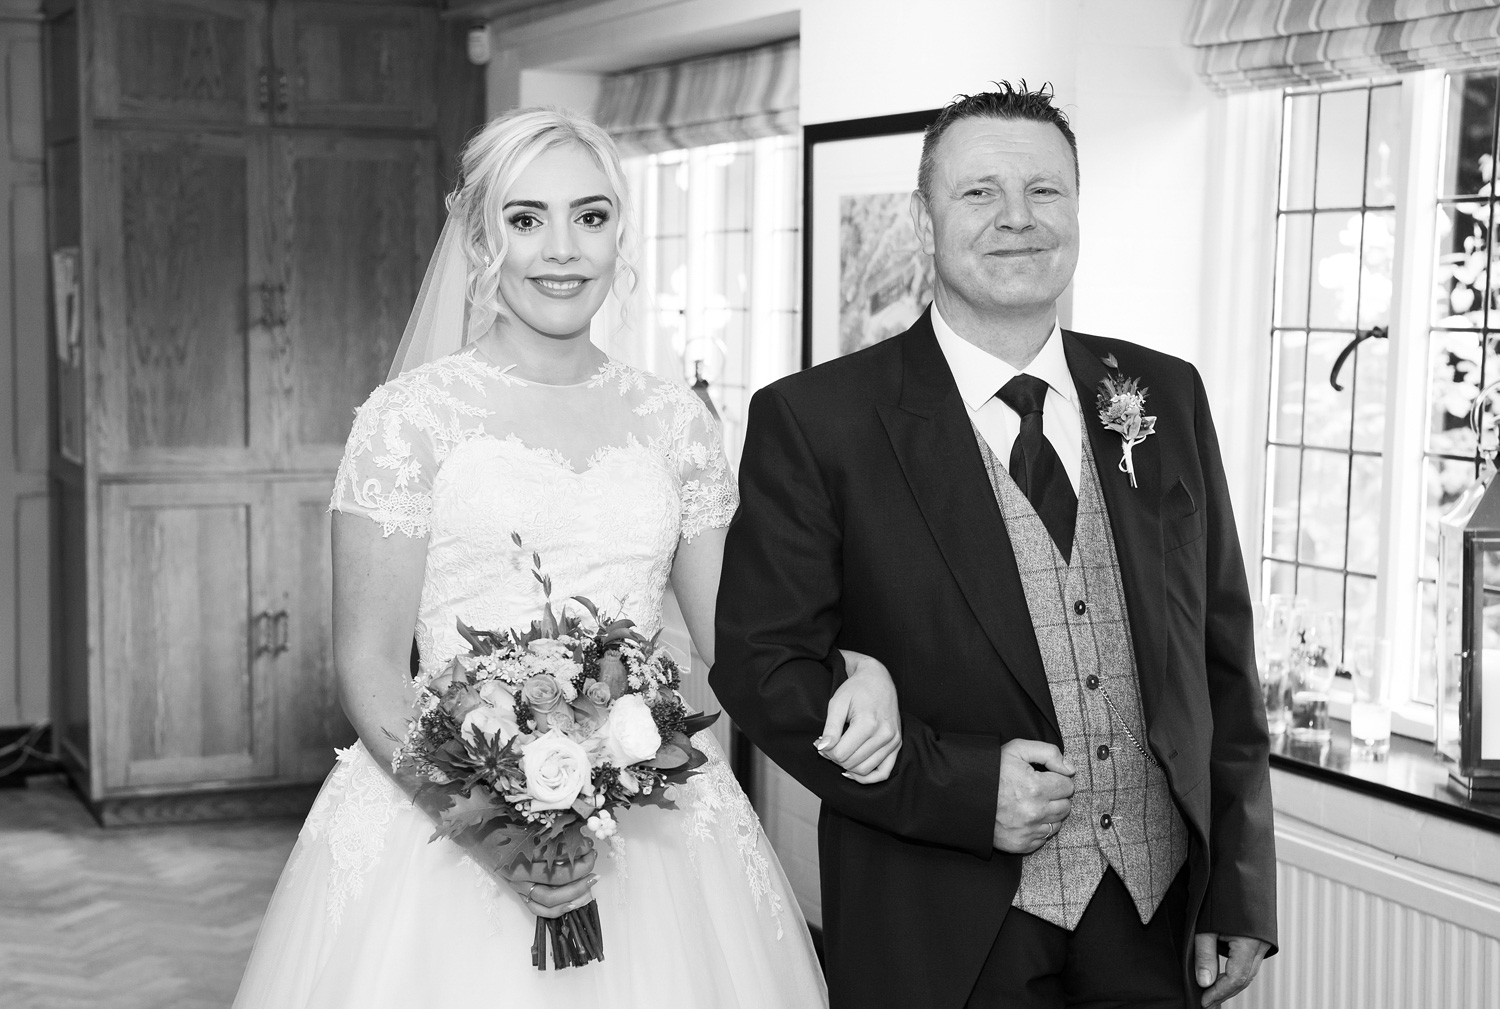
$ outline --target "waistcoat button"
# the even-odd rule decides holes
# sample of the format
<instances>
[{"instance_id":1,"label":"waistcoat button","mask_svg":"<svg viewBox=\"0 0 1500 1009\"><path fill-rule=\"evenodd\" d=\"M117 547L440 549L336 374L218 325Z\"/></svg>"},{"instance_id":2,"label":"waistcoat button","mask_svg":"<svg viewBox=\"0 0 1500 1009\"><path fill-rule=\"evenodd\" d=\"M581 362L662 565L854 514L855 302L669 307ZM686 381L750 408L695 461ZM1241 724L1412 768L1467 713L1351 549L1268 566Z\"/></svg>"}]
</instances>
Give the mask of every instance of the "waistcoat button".
<instances>
[{"instance_id":1,"label":"waistcoat button","mask_svg":"<svg viewBox=\"0 0 1500 1009\"><path fill-rule=\"evenodd\" d=\"M1099 760L1105 760L1109 758L1110 753L1110 749L1106 744L1101 744L1097 747L1096 754Z\"/></svg>"},{"instance_id":2,"label":"waistcoat button","mask_svg":"<svg viewBox=\"0 0 1500 1009\"><path fill-rule=\"evenodd\" d=\"M1100 818L1100 826L1104 829L1110 829L1112 825L1112 816L1108 813L1104 813Z\"/></svg>"},{"instance_id":3,"label":"waistcoat button","mask_svg":"<svg viewBox=\"0 0 1500 1009\"><path fill-rule=\"evenodd\" d=\"M1084 615L1087 611L1087 603L1081 599L1074 602L1074 613L1080 616Z\"/></svg>"},{"instance_id":4,"label":"waistcoat button","mask_svg":"<svg viewBox=\"0 0 1500 1009\"><path fill-rule=\"evenodd\" d=\"M1091 674L1086 679L1085 684L1088 690L1097 690L1100 684L1099 676Z\"/></svg>"}]
</instances>

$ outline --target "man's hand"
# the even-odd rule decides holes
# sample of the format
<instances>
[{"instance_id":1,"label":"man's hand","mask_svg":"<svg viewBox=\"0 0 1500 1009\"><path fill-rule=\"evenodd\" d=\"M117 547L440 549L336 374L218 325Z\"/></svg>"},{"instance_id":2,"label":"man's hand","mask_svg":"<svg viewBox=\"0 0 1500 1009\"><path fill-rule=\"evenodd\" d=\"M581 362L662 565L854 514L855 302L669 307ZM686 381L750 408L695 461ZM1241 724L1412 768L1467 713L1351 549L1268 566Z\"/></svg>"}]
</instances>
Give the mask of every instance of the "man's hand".
<instances>
[{"instance_id":1,"label":"man's hand","mask_svg":"<svg viewBox=\"0 0 1500 1009\"><path fill-rule=\"evenodd\" d=\"M1195 937L1196 980L1203 989L1201 1004L1205 1009L1218 1005L1242 991L1254 978L1269 947L1266 941L1247 937L1223 936L1230 952L1222 972L1219 967L1218 943L1221 937L1216 933L1198 933Z\"/></svg>"},{"instance_id":2,"label":"man's hand","mask_svg":"<svg viewBox=\"0 0 1500 1009\"><path fill-rule=\"evenodd\" d=\"M1055 745L1035 740L1013 739L1001 747L1001 765L994 830L994 848L1007 852L1025 854L1036 850L1055 833L1070 811L1070 798L1074 791L1072 779L1075 769Z\"/></svg>"}]
</instances>

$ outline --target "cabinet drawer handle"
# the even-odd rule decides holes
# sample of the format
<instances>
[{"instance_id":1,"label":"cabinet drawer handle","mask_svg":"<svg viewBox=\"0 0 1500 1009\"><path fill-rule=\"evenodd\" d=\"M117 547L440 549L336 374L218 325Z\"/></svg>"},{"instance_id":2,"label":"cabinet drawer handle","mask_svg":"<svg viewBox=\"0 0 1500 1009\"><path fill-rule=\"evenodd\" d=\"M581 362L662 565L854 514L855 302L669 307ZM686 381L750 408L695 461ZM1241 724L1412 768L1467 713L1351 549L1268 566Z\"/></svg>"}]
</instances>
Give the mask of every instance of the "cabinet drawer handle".
<instances>
[{"instance_id":1,"label":"cabinet drawer handle","mask_svg":"<svg viewBox=\"0 0 1500 1009\"><path fill-rule=\"evenodd\" d=\"M278 656L289 650L289 611L283 610L276 613L272 619L274 627L274 645L271 651L272 656Z\"/></svg>"},{"instance_id":2,"label":"cabinet drawer handle","mask_svg":"<svg viewBox=\"0 0 1500 1009\"><path fill-rule=\"evenodd\" d=\"M277 76L277 88L276 111L284 114L289 108L289 80L286 70L279 70Z\"/></svg>"},{"instance_id":3,"label":"cabinet drawer handle","mask_svg":"<svg viewBox=\"0 0 1500 1009\"><path fill-rule=\"evenodd\" d=\"M272 617L269 612L264 611L251 618L251 639L252 661L272 651L271 637L272 625Z\"/></svg>"},{"instance_id":4,"label":"cabinet drawer handle","mask_svg":"<svg viewBox=\"0 0 1500 1009\"><path fill-rule=\"evenodd\" d=\"M262 113L270 110L270 91L271 87L270 76L270 69L266 67L261 67L258 72L257 87L257 107Z\"/></svg>"}]
</instances>

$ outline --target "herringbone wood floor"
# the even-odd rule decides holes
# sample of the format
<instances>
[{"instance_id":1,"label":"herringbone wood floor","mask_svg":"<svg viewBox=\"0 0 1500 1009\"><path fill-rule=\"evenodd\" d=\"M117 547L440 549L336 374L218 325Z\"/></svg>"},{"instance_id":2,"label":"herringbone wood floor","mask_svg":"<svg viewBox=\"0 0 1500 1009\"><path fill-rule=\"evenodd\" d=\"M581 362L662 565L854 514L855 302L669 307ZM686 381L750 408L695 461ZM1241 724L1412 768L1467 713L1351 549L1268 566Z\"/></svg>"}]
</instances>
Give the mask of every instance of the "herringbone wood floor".
<instances>
[{"instance_id":1,"label":"herringbone wood floor","mask_svg":"<svg viewBox=\"0 0 1500 1009\"><path fill-rule=\"evenodd\" d=\"M294 843L300 820L274 820L100 829L73 795L57 779L33 778L31 788L0 790L0 1009L228 1009L277 877Z\"/></svg>"}]
</instances>

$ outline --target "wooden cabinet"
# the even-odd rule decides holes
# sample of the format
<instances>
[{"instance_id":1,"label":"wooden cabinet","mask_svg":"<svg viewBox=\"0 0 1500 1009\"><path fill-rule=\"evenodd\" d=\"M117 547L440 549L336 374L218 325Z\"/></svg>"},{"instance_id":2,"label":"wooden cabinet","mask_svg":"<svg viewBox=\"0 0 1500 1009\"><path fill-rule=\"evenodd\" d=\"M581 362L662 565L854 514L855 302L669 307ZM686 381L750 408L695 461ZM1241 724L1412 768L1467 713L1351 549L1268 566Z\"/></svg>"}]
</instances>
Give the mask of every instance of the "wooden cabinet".
<instances>
[{"instance_id":1,"label":"wooden cabinet","mask_svg":"<svg viewBox=\"0 0 1500 1009\"><path fill-rule=\"evenodd\" d=\"M90 168L97 205L93 275L99 306L97 353L100 394L90 410L90 431L103 472L246 470L271 467L276 451L267 403L270 383L264 298L270 253L268 138L243 134L149 130L99 132Z\"/></svg>"},{"instance_id":2,"label":"wooden cabinet","mask_svg":"<svg viewBox=\"0 0 1500 1009\"><path fill-rule=\"evenodd\" d=\"M268 610L271 542L270 497L263 483L214 483L197 485L157 484L106 485L102 488L104 597L103 618L106 780L110 787L126 787L271 777L276 768L270 650L258 645L271 634L257 615Z\"/></svg>"},{"instance_id":3,"label":"wooden cabinet","mask_svg":"<svg viewBox=\"0 0 1500 1009\"><path fill-rule=\"evenodd\" d=\"M338 463L354 409L385 379L436 240L436 206L433 200L435 151L430 140L352 137L321 131L278 137L275 142L276 233L273 277L283 308L274 336L278 422L286 466L298 469L333 469Z\"/></svg>"},{"instance_id":4,"label":"wooden cabinet","mask_svg":"<svg viewBox=\"0 0 1500 1009\"><path fill-rule=\"evenodd\" d=\"M308 126L389 126L430 127L435 120L433 57L435 26L429 12L415 7L374 7L363 4L309 2L276 7L272 32L278 99L275 112L279 122Z\"/></svg>"},{"instance_id":5,"label":"wooden cabinet","mask_svg":"<svg viewBox=\"0 0 1500 1009\"><path fill-rule=\"evenodd\" d=\"M92 74L95 115L104 118L148 118L236 125L268 122L272 81L266 43L270 5L246 0L107 0L86 7L94 25Z\"/></svg>"},{"instance_id":6,"label":"wooden cabinet","mask_svg":"<svg viewBox=\"0 0 1500 1009\"><path fill-rule=\"evenodd\" d=\"M57 557L60 583L58 723L66 765L105 821L296 811L354 736L338 704L331 645L331 565L327 500L355 408L385 377L437 236L444 168L437 159L477 123L434 114L437 102L458 80L473 91L451 95L456 107L471 108L484 83L477 69L465 78L437 60L462 59L462 32L441 25L437 3L216 0L59 0L49 5L48 148L53 245L79 248L83 329L76 395L57 397L84 420L58 416L59 430L82 432L52 458L60 499Z\"/></svg>"}]
</instances>

